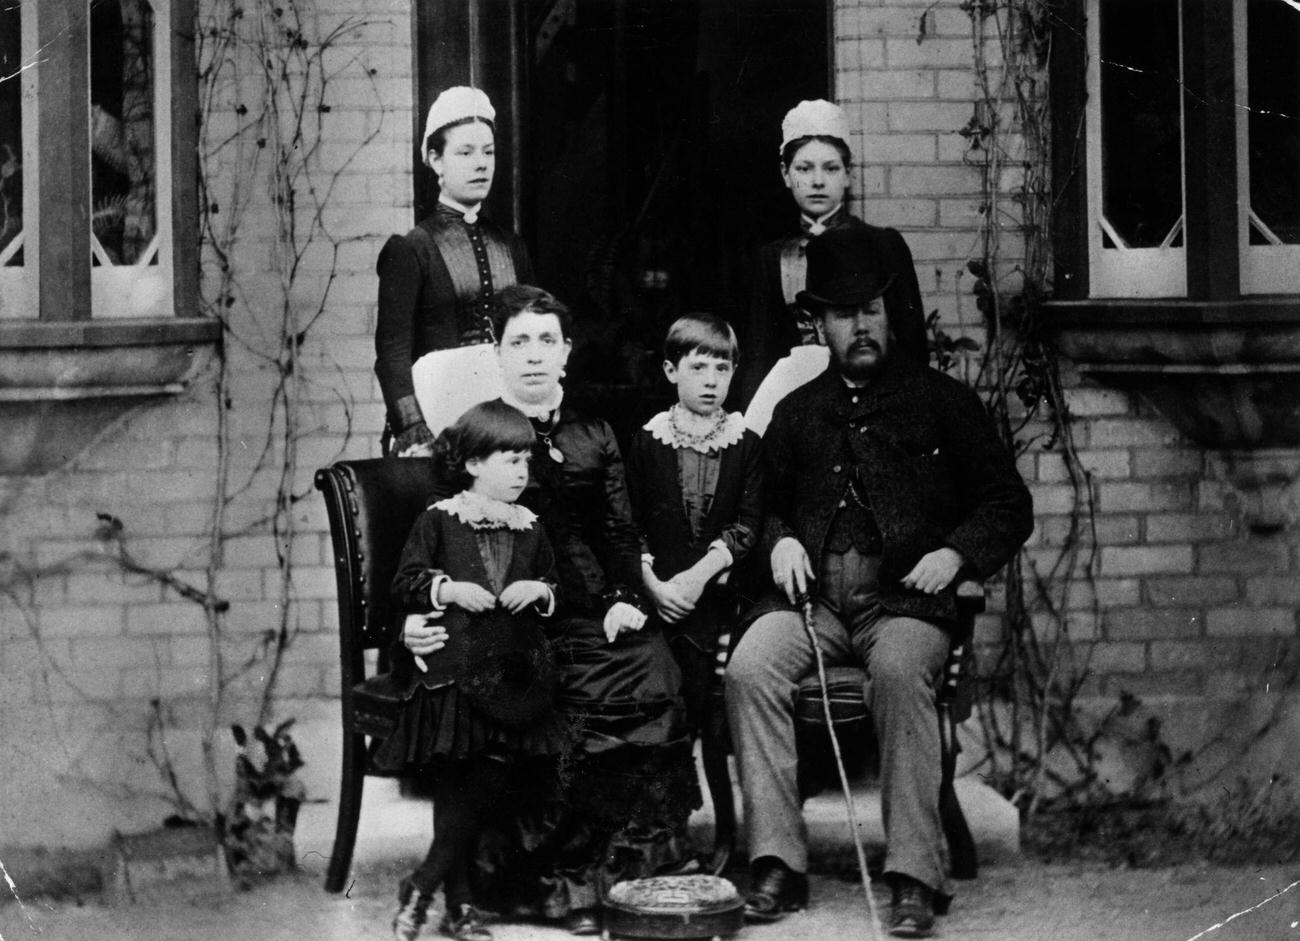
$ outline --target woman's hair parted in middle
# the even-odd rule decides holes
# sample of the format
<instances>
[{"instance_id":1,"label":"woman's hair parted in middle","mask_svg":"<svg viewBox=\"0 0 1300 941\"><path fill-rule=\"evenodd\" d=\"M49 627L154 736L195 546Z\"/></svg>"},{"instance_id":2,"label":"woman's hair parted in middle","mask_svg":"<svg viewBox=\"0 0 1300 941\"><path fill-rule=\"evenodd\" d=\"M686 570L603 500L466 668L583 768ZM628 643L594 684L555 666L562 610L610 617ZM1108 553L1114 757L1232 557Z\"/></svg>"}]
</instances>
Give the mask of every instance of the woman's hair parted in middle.
<instances>
[{"instance_id":1,"label":"woman's hair parted in middle","mask_svg":"<svg viewBox=\"0 0 1300 941\"><path fill-rule=\"evenodd\" d=\"M781 161L784 168L788 171L799 150L807 144L814 141L828 144L836 149L840 155L846 169L850 168L852 164L851 152L846 142L837 137L820 135L807 135L791 141L782 148Z\"/></svg>"},{"instance_id":2,"label":"woman's hair parted in middle","mask_svg":"<svg viewBox=\"0 0 1300 941\"><path fill-rule=\"evenodd\" d=\"M494 122L483 117L473 116L468 116L448 123L430 133L426 139L426 150L429 157L442 156L445 149L448 135L451 130L458 127L474 123L482 123L492 131L495 138L495 127Z\"/></svg>"},{"instance_id":3,"label":"woman's hair parted in middle","mask_svg":"<svg viewBox=\"0 0 1300 941\"><path fill-rule=\"evenodd\" d=\"M734 364L739 359L739 344L733 328L722 318L710 313L690 313L680 317L669 328L664 345L664 359L676 366L684 356L697 351L707 355L729 360Z\"/></svg>"},{"instance_id":4,"label":"woman's hair parted in middle","mask_svg":"<svg viewBox=\"0 0 1300 941\"><path fill-rule=\"evenodd\" d=\"M434 456L443 472L459 490L469 486L472 480L466 469L466 461L484 459L497 452L530 452L536 439L532 424L522 412L500 400L494 400L473 406L461 415L435 442Z\"/></svg>"},{"instance_id":5,"label":"woman's hair parted in middle","mask_svg":"<svg viewBox=\"0 0 1300 941\"><path fill-rule=\"evenodd\" d=\"M565 304L543 289L535 286L518 284L506 287L493 295L489 313L494 334L499 342L509 321L522 313L551 314L557 317L563 339L571 339L572 320L571 313Z\"/></svg>"}]
</instances>

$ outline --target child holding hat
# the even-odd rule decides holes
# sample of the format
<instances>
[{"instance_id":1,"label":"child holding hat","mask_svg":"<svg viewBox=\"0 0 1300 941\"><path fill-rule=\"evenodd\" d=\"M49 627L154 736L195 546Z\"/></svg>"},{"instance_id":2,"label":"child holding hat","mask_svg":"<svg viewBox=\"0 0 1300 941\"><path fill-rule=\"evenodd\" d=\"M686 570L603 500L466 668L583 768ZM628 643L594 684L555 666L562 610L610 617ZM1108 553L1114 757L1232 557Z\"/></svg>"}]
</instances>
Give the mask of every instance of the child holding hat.
<instances>
[{"instance_id":1,"label":"child holding hat","mask_svg":"<svg viewBox=\"0 0 1300 941\"><path fill-rule=\"evenodd\" d=\"M493 182L495 167L494 107L481 89L455 86L442 91L429 109L421 149L423 161L437 176L440 192L436 210L405 235L389 237L378 258L379 286L375 368L387 410L384 451L402 456L429 456L434 437L417 397L411 366L429 352L494 342L488 312L493 294L506 286L533 281L531 264L520 237L485 218L481 210ZM482 400L494 398L496 389L487 389Z\"/></svg>"}]
</instances>

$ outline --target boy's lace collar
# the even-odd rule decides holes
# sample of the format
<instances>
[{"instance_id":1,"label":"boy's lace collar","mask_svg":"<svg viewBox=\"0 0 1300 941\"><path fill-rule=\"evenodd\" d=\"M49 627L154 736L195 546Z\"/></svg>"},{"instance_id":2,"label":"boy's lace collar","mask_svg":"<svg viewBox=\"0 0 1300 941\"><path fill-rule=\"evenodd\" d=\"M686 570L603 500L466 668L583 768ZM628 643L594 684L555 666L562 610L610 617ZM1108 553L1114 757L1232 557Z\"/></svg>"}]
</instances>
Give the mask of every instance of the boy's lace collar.
<instances>
[{"instance_id":1,"label":"boy's lace collar","mask_svg":"<svg viewBox=\"0 0 1300 941\"><path fill-rule=\"evenodd\" d=\"M487 530L505 528L514 531L527 531L536 520L536 514L519 504L508 503L466 490L433 504L433 508L446 512L475 530Z\"/></svg>"},{"instance_id":2,"label":"boy's lace collar","mask_svg":"<svg viewBox=\"0 0 1300 941\"><path fill-rule=\"evenodd\" d=\"M656 415L643 426L657 440L675 449L689 449L705 454L724 449L740 441L745 431L744 415L737 412L730 413L719 411L716 416L702 417L678 405Z\"/></svg>"}]
</instances>

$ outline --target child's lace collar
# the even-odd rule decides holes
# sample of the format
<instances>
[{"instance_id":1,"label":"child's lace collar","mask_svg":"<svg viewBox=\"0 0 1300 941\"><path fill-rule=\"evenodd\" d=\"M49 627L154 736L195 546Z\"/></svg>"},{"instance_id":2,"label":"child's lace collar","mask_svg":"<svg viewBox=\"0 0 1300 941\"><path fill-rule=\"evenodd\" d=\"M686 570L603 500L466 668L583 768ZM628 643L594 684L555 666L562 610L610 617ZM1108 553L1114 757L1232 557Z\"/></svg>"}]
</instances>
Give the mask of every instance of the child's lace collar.
<instances>
[{"instance_id":1,"label":"child's lace collar","mask_svg":"<svg viewBox=\"0 0 1300 941\"><path fill-rule=\"evenodd\" d=\"M527 531L536 520L536 514L519 504L508 503L466 490L434 504L433 508L446 512L475 530L485 530L505 528L514 531Z\"/></svg>"},{"instance_id":2,"label":"child's lace collar","mask_svg":"<svg viewBox=\"0 0 1300 941\"><path fill-rule=\"evenodd\" d=\"M744 416L739 412L727 413L720 410L716 416L703 417L689 411L678 404L656 415L643 426L657 440L675 449L689 449L705 454L724 449L740 441L745 431Z\"/></svg>"}]
</instances>

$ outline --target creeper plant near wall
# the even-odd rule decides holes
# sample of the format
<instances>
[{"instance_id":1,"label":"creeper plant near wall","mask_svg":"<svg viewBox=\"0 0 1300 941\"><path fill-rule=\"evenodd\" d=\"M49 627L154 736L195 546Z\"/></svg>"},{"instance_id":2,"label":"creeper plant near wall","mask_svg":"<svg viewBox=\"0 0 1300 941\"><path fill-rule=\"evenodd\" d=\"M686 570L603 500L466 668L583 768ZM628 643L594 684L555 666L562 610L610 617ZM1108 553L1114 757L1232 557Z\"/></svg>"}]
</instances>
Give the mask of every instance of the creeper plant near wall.
<instances>
[{"instance_id":1,"label":"creeper plant near wall","mask_svg":"<svg viewBox=\"0 0 1300 941\"><path fill-rule=\"evenodd\" d=\"M218 0L205 4L199 21L201 228L204 270L203 310L223 322L224 340L217 378L217 471L210 530L206 588L215 594L225 562L225 541L248 531L266 534L275 544L277 622L263 630L259 647L261 682L253 724L261 726L271 718L282 664L300 626L294 591L295 506L310 493L301 473L300 443L315 431L306 405L325 384L303 367L303 349L326 314L344 240L332 233L324 215L344 173L378 133L384 110L376 106L359 142L326 164L320 159L331 112L331 83L342 76L368 79L377 106L376 69L366 66L359 51L349 56L343 42L368 26L366 18L348 17L325 29L315 5L294 0ZM230 685L247 671L227 668L225 613L208 608L211 722L204 731L203 747L211 807L219 807L215 743L223 728ZM253 406L265 409L265 429L251 445L252 461L235 459L251 449L232 421L236 390L235 362L271 370L271 399ZM247 527L232 528L228 514L237 500L261 497L256 488L269 477L274 485L270 511ZM266 259L248 250L249 236L261 236L249 219L270 209L273 231ZM329 430L347 440L354 405L341 382L326 391L338 398L349 427ZM325 257L325 272L312 261Z\"/></svg>"},{"instance_id":2,"label":"creeper plant near wall","mask_svg":"<svg viewBox=\"0 0 1300 941\"><path fill-rule=\"evenodd\" d=\"M970 18L975 95L971 119L958 131L967 141L966 160L980 172L981 227L968 268L981 317L982 356L975 360L934 324L941 364L966 367L967 378L981 391L1007 445L1018 457L1051 451L1059 456L1072 497L1063 535L1054 554L1024 551L1006 569L1001 633L982 665L978 714L986 752L980 772L1031 815L1046 801L1055 806L1094 807L1121 801L1165 800L1177 793L1179 772L1220 740L1212 739L1195 750L1174 754L1162 737L1159 719L1146 713L1139 699L1124 691L1100 714L1081 705L1092 647L1071 637L1071 616L1100 617L1096 584L1098 544L1092 475L1080 458L1057 355L1041 328L1041 302L1051 294L1051 119L1046 86L1057 0L968 0L960 5ZM1141 769L1119 795L1114 794L1101 774L1104 754L1117 748L1141 755ZM1277 696L1272 711L1236 744L1241 755L1277 724L1285 702ZM919 20L917 42L926 42L929 10Z\"/></svg>"}]
</instances>

